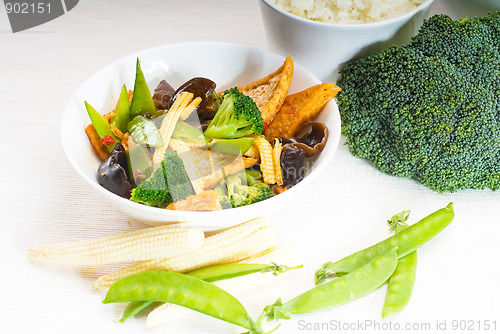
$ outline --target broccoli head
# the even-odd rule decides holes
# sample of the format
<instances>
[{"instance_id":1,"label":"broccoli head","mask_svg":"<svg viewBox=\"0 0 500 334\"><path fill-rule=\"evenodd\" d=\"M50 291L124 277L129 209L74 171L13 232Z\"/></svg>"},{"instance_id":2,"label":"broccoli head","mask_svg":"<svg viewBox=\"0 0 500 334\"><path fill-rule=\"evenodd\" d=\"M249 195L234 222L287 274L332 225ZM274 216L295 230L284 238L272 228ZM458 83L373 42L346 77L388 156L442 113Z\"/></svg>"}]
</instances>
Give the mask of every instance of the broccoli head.
<instances>
[{"instance_id":1,"label":"broccoli head","mask_svg":"<svg viewBox=\"0 0 500 334\"><path fill-rule=\"evenodd\" d=\"M268 199L274 195L269 185L262 182L255 182L251 185L247 185L243 183L241 178L237 175L233 175L226 178L227 193L233 207L239 207L244 206Z\"/></svg>"},{"instance_id":2,"label":"broccoli head","mask_svg":"<svg viewBox=\"0 0 500 334\"><path fill-rule=\"evenodd\" d=\"M342 133L347 137L346 142L352 155L369 160L382 171L389 174L417 180L426 186L440 192L451 192L463 189L500 189L500 33L499 24L500 11L485 17L455 21L444 15L438 15L426 20L416 36L406 46L390 48L377 54L349 62L341 71L341 77L338 83L342 90L338 97L340 114L342 119Z\"/></svg>"},{"instance_id":3,"label":"broccoli head","mask_svg":"<svg viewBox=\"0 0 500 334\"><path fill-rule=\"evenodd\" d=\"M247 96L242 93L235 87L224 92L222 96L222 101L214 117L207 128L204 133L207 138L215 138L232 139L254 134L262 134L264 123L261 113L256 104L251 97Z\"/></svg>"},{"instance_id":4,"label":"broccoli head","mask_svg":"<svg viewBox=\"0 0 500 334\"><path fill-rule=\"evenodd\" d=\"M187 175L182 161L177 154L169 150L166 150L164 158L162 162L158 168L154 170L151 176L137 185L137 187L132 190L131 199L133 201L156 207L165 208L168 204L182 200L194 193L191 183Z\"/></svg>"}]
</instances>

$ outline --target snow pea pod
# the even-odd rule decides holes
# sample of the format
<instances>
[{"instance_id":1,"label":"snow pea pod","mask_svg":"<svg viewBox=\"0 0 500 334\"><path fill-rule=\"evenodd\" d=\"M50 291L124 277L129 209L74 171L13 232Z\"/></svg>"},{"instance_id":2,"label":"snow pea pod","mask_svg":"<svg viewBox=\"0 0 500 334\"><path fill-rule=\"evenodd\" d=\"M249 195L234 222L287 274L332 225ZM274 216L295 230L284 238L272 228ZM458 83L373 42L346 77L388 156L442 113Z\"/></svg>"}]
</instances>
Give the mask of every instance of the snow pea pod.
<instances>
[{"instance_id":1,"label":"snow pea pod","mask_svg":"<svg viewBox=\"0 0 500 334\"><path fill-rule=\"evenodd\" d=\"M101 139L107 136L111 137L115 143L120 141L113 133L111 130L111 127L108 121L100 114L86 101L84 101L87 112L92 123L96 131L99 135ZM106 146L109 152L113 151L115 145L113 144Z\"/></svg>"},{"instance_id":2,"label":"snow pea pod","mask_svg":"<svg viewBox=\"0 0 500 334\"><path fill-rule=\"evenodd\" d=\"M111 124L117 128L123 133L127 132L127 125L130 120L130 107L128 93L126 86L127 85L123 85L114 113L114 115L111 120Z\"/></svg>"},{"instance_id":3,"label":"snow pea pod","mask_svg":"<svg viewBox=\"0 0 500 334\"><path fill-rule=\"evenodd\" d=\"M140 63L139 58L137 58L136 67L136 74L133 93L132 100L130 104L130 116L132 120L136 116L140 115L144 116L147 112L148 113L156 117L159 115L154 104L154 102L148 86L145 79Z\"/></svg>"},{"instance_id":4,"label":"snow pea pod","mask_svg":"<svg viewBox=\"0 0 500 334\"><path fill-rule=\"evenodd\" d=\"M188 272L187 275L201 279L207 282L211 282L234 278L243 276L254 273L263 273L270 272L277 276L280 274L290 270L301 268L302 266L293 267L283 266L285 265L270 264L238 263L228 264L207 267Z\"/></svg>"},{"instance_id":5,"label":"snow pea pod","mask_svg":"<svg viewBox=\"0 0 500 334\"><path fill-rule=\"evenodd\" d=\"M343 276L335 279L329 282L315 287L283 304L280 299L274 304L265 308L263 314L267 317L268 321L275 319L289 319L291 314L302 314L309 313L344 304L348 302L364 296L378 288L389 278L396 268L398 259L396 247L387 252L376 257L366 264Z\"/></svg>"},{"instance_id":6,"label":"snow pea pod","mask_svg":"<svg viewBox=\"0 0 500 334\"><path fill-rule=\"evenodd\" d=\"M152 304L154 304L154 301L132 301L130 302L129 302L124 311L122 317L119 321L120 322L124 322L130 318L134 316L144 309Z\"/></svg>"},{"instance_id":7,"label":"snow pea pod","mask_svg":"<svg viewBox=\"0 0 500 334\"><path fill-rule=\"evenodd\" d=\"M386 318L396 314L403 310L410 300L412 294L416 276L417 256L417 250L416 250L399 259L398 264L394 272L389 279L387 292L381 317ZM391 225L391 229L398 233L408 227L404 222L408 219L408 215L405 213L410 211L405 211L394 216L387 222Z\"/></svg>"},{"instance_id":8,"label":"snow pea pod","mask_svg":"<svg viewBox=\"0 0 500 334\"><path fill-rule=\"evenodd\" d=\"M239 277L255 273L263 273L270 272L277 276L281 273L302 267L303 266L291 267L273 264L268 265L264 264L242 263L236 263L234 264L228 264L212 266L207 267L191 271L185 274L208 282L212 282ZM153 303L153 301L133 301L127 306L120 321L121 322L125 321Z\"/></svg>"},{"instance_id":9,"label":"snow pea pod","mask_svg":"<svg viewBox=\"0 0 500 334\"><path fill-rule=\"evenodd\" d=\"M395 247L398 248L398 257L400 258L410 253L433 238L452 222L454 216L453 203L449 203L446 207L438 210L398 233L370 247L352 254L334 263L330 262L325 263L315 274L316 280L316 284L320 284L326 279L330 277L341 276L354 270L370 261L375 257Z\"/></svg>"},{"instance_id":10,"label":"snow pea pod","mask_svg":"<svg viewBox=\"0 0 500 334\"><path fill-rule=\"evenodd\" d=\"M187 275L174 272L160 271L152 271L148 272L142 272L125 277L115 282L108 291L102 303L114 303L136 301L144 301L165 302L180 305L213 317L242 327L248 329L253 333L262 333L258 324L253 321L243 306L237 299L227 292L214 285L193 277Z\"/></svg>"}]
</instances>

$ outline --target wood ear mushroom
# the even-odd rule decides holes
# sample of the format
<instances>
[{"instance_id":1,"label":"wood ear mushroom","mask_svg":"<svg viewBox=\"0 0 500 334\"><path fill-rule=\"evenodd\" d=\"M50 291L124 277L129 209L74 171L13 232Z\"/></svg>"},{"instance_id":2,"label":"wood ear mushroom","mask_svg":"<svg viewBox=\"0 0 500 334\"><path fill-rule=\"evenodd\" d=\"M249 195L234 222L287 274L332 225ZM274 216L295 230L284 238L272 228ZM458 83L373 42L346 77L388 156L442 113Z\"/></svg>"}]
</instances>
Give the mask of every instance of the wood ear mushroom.
<instances>
[{"instance_id":1,"label":"wood ear mushroom","mask_svg":"<svg viewBox=\"0 0 500 334\"><path fill-rule=\"evenodd\" d=\"M311 121L303 124L297 131L294 135L294 139L297 141L293 144L299 148L303 149L307 157L309 157L320 153L324 148L328 139L328 129L324 123Z\"/></svg>"}]
</instances>

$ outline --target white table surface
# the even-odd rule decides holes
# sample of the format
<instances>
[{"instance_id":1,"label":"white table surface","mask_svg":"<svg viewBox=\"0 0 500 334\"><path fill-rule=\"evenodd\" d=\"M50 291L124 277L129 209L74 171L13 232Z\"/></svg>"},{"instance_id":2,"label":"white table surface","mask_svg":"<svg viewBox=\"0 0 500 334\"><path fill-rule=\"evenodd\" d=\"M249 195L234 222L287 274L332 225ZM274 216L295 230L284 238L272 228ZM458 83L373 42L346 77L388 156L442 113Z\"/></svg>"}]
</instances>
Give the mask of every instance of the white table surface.
<instances>
[{"instance_id":1,"label":"white table surface","mask_svg":"<svg viewBox=\"0 0 500 334\"><path fill-rule=\"evenodd\" d=\"M5 10L0 8L0 65L1 175L3 189L0 193L1 218L0 249L2 268L0 276L0 333L12 334L17 333L241 333L240 328L197 314L176 320L155 330L146 330L143 317L124 324L117 323L119 308L101 304L101 294L91 291L91 282L105 267L96 270L72 268L52 268L32 264L26 257L29 248L50 243L81 239L145 227L111 207L82 180L67 162L60 141L60 120L67 101L80 84L102 67L130 53L158 45L187 41L205 40L241 43L266 49L267 45L257 1L237 0L142 1L122 0L103 1L83 0L69 13L44 25L16 34L11 33ZM313 272L325 261L338 259L390 236L385 221L396 212L411 208L411 223L453 201L456 209L456 220L435 239L420 249L416 284L411 302L403 312L387 321L381 318L385 287L359 300L332 310L283 322L277 333L332 333L348 326L348 332L371 333L399 332L393 329L410 327L409 333L500 333L499 257L500 253L500 192L466 191L450 195L438 194L412 181L390 177L377 171L367 163L351 156L346 147L341 145L329 167L301 199L289 204L280 212L268 217L273 223L281 240L295 242L304 254L304 268L273 283L237 296L254 317L280 295L286 300L312 286ZM450 12L450 8L440 0L436 0L431 13ZM473 330L454 330L453 321L459 321ZM484 324L496 322L496 329L484 330ZM325 323L330 326L322 330L311 328Z\"/></svg>"}]
</instances>

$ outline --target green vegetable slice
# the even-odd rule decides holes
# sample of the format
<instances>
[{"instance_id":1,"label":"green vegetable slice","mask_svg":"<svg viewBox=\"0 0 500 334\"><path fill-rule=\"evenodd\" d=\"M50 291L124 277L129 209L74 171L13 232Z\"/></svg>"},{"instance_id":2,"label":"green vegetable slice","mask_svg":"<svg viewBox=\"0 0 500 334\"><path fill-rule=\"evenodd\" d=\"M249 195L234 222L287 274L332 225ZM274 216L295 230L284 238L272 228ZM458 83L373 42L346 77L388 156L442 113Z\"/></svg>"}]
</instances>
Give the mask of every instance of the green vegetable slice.
<instances>
[{"instance_id":1,"label":"green vegetable slice","mask_svg":"<svg viewBox=\"0 0 500 334\"><path fill-rule=\"evenodd\" d=\"M235 155L244 155L252 146L254 139L247 137L241 137L243 138L231 139L213 139L210 143L210 148L211 150L223 153Z\"/></svg>"},{"instance_id":2,"label":"green vegetable slice","mask_svg":"<svg viewBox=\"0 0 500 334\"><path fill-rule=\"evenodd\" d=\"M186 141L197 144L206 144L205 138L202 131L191 125L185 122L178 121L172 135L173 138L180 138Z\"/></svg>"},{"instance_id":3,"label":"green vegetable slice","mask_svg":"<svg viewBox=\"0 0 500 334\"><path fill-rule=\"evenodd\" d=\"M130 177L129 181L131 181L133 187L135 187L140 183L141 179L149 178L152 172L152 167L151 160L146 149L140 145L132 146L126 151Z\"/></svg>"},{"instance_id":4,"label":"green vegetable slice","mask_svg":"<svg viewBox=\"0 0 500 334\"><path fill-rule=\"evenodd\" d=\"M154 122L143 116L138 115L133 120L128 123L128 129L131 135L135 142L142 145L146 145L152 147L162 147L163 143L161 136Z\"/></svg>"}]
</instances>

